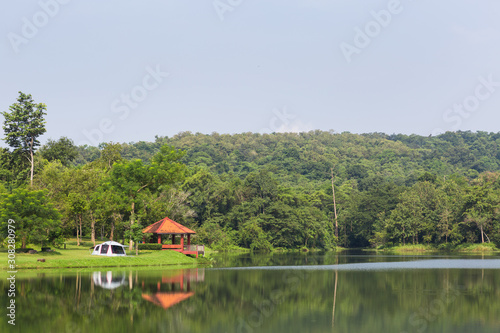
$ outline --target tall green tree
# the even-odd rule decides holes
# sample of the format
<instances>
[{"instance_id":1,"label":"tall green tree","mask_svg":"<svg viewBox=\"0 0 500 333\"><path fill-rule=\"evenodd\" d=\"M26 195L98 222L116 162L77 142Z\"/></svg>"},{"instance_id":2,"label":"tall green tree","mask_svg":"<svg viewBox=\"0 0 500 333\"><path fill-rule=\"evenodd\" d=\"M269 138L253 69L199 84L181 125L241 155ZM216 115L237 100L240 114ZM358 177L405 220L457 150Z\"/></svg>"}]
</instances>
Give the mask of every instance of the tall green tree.
<instances>
[{"instance_id":1,"label":"tall green tree","mask_svg":"<svg viewBox=\"0 0 500 333\"><path fill-rule=\"evenodd\" d=\"M77 242L77 246L80 246L80 240L82 236L83 217L84 213L88 210L88 204L84 197L81 193L71 192L67 198L67 209L70 213L75 218L76 226Z\"/></svg>"},{"instance_id":2,"label":"tall green tree","mask_svg":"<svg viewBox=\"0 0 500 333\"><path fill-rule=\"evenodd\" d=\"M5 118L3 128L5 132L5 140L9 146L13 148L15 152L19 152L21 156L27 159L31 165L30 176L30 186L33 182L34 164L34 153L36 149L40 144L37 138L46 132L44 116L46 115L46 105L42 103L36 104L30 94L19 93L18 101L9 107L10 112L1 112Z\"/></svg>"},{"instance_id":3,"label":"tall green tree","mask_svg":"<svg viewBox=\"0 0 500 333\"><path fill-rule=\"evenodd\" d=\"M25 188L17 188L10 193L3 191L0 192L0 219L2 222L0 230L5 234L6 224L9 219L15 220L16 237L21 240L21 248L26 248L27 242L40 243L50 241L50 237L51 233L58 233L61 223L60 219L61 217L59 213L52 203L47 199L47 191L31 191Z\"/></svg>"},{"instance_id":4,"label":"tall green tree","mask_svg":"<svg viewBox=\"0 0 500 333\"><path fill-rule=\"evenodd\" d=\"M49 139L46 144L41 147L39 151L43 158L47 159L48 161L59 160L65 166L69 166L72 161L78 156L78 152L77 148L72 140L66 137L62 137L56 141Z\"/></svg>"},{"instance_id":5,"label":"tall green tree","mask_svg":"<svg viewBox=\"0 0 500 333\"><path fill-rule=\"evenodd\" d=\"M500 205L500 197L498 189L498 181L500 178L498 174L486 173L478 178L473 186L469 188L469 192L466 197L466 201L465 205L466 209L465 214L465 222L475 224L480 232L481 239L481 243L485 243L485 237L490 241L487 232L491 229L494 218L498 213L498 208Z\"/></svg>"}]
</instances>

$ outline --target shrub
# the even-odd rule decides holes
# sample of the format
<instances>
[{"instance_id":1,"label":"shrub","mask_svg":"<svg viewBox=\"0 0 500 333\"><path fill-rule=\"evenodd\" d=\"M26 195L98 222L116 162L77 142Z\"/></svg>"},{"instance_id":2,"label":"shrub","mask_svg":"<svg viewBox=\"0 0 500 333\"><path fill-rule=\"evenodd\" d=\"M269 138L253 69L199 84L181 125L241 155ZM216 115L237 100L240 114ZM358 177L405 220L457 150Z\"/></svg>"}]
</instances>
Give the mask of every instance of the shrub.
<instances>
[{"instance_id":1,"label":"shrub","mask_svg":"<svg viewBox=\"0 0 500 333\"><path fill-rule=\"evenodd\" d=\"M162 248L162 244L154 243L142 243L138 244L138 249L141 250L161 250Z\"/></svg>"},{"instance_id":2,"label":"shrub","mask_svg":"<svg viewBox=\"0 0 500 333\"><path fill-rule=\"evenodd\" d=\"M23 248L25 249L20 248L16 248L16 253L27 253L31 250L35 250L32 248Z\"/></svg>"}]
</instances>

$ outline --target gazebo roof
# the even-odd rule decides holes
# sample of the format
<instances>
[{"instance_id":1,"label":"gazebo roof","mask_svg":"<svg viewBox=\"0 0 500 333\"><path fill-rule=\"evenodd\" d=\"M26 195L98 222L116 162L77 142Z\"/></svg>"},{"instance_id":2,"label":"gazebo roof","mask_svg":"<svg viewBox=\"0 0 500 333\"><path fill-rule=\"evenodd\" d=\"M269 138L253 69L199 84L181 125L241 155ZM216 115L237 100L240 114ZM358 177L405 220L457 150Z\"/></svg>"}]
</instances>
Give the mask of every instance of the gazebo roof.
<instances>
[{"instance_id":1,"label":"gazebo roof","mask_svg":"<svg viewBox=\"0 0 500 333\"><path fill-rule=\"evenodd\" d=\"M143 233L166 234L195 234L196 232L172 220L167 217L159 221L154 223L143 229Z\"/></svg>"}]
</instances>

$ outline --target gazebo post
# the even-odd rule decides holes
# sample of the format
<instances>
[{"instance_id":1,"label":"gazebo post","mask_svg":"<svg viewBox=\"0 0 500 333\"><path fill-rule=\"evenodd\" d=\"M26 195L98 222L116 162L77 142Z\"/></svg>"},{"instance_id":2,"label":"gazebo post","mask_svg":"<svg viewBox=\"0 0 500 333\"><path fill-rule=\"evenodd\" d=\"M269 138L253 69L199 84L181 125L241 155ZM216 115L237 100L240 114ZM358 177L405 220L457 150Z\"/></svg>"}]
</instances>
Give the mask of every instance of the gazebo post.
<instances>
[{"instance_id":1,"label":"gazebo post","mask_svg":"<svg viewBox=\"0 0 500 333\"><path fill-rule=\"evenodd\" d=\"M181 250L184 251L184 234L179 235L181 236L181 243L180 241L181 245Z\"/></svg>"},{"instance_id":2,"label":"gazebo post","mask_svg":"<svg viewBox=\"0 0 500 333\"><path fill-rule=\"evenodd\" d=\"M191 244L190 241L191 236L189 233L187 236L187 245L189 246Z\"/></svg>"},{"instance_id":3,"label":"gazebo post","mask_svg":"<svg viewBox=\"0 0 500 333\"><path fill-rule=\"evenodd\" d=\"M158 238L158 244L161 244L161 234L157 234Z\"/></svg>"},{"instance_id":4,"label":"gazebo post","mask_svg":"<svg viewBox=\"0 0 500 333\"><path fill-rule=\"evenodd\" d=\"M172 245L175 245L175 234L172 234Z\"/></svg>"}]
</instances>

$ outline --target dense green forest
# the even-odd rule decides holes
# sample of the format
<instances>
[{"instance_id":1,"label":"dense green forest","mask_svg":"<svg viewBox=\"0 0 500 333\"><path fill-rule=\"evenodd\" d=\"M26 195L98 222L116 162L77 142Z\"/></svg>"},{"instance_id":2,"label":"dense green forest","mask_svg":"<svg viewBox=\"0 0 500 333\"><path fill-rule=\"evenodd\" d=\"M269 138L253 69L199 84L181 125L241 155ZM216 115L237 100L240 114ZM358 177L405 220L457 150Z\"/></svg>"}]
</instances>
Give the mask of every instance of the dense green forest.
<instances>
[{"instance_id":1,"label":"dense green forest","mask_svg":"<svg viewBox=\"0 0 500 333\"><path fill-rule=\"evenodd\" d=\"M315 131L304 133L242 134L226 135L183 132L170 138L156 136L154 142L120 143L102 143L98 147L76 146L71 139L64 137L41 144L37 138L45 133L46 104L34 102L31 95L20 92L17 101L4 113L4 139L10 147L0 149L0 232L5 246L13 240L7 236L15 224L17 246L24 248L29 244L62 244L66 238L76 236L78 246L82 237L129 240L130 248L143 238L142 228L167 216L195 230L197 242L221 249L237 246L263 251L279 248L286 249L385 246L412 244L430 244L447 249L466 243L484 243L500 245L500 133L473 132L449 132L432 138L415 135L358 134Z\"/></svg>"},{"instance_id":2,"label":"dense green forest","mask_svg":"<svg viewBox=\"0 0 500 333\"><path fill-rule=\"evenodd\" d=\"M50 140L34 152L34 178L30 187L30 163L15 150L3 149L0 154L1 208L2 222L10 218L23 220L23 216L37 216L38 222L26 222L28 232L19 231L22 243L61 242L67 237L111 238L124 240L124 235L167 216L197 231L197 241L220 249L235 245L265 251L275 248L317 248L385 246L400 244L431 244L446 248L465 243L492 243L500 245L500 220L498 214L500 199L500 133L449 132L435 137L424 137L416 135L359 134L312 131L305 133L242 134L226 135L214 133L210 135L186 132L170 137L156 137L155 141L124 144L104 143L98 147L77 146L69 139ZM335 191L336 221L332 189ZM32 208L43 206L45 210Z\"/></svg>"}]
</instances>

